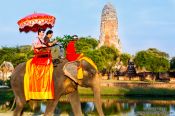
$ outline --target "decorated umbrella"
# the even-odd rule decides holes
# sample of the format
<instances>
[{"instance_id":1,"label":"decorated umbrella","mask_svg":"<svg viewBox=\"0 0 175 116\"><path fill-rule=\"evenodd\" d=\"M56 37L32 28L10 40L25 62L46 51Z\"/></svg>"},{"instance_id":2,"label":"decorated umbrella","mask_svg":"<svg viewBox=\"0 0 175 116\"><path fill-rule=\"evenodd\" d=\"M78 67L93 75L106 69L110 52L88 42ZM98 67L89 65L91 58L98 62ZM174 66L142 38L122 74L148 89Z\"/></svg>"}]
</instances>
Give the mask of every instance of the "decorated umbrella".
<instances>
[{"instance_id":1,"label":"decorated umbrella","mask_svg":"<svg viewBox=\"0 0 175 116\"><path fill-rule=\"evenodd\" d=\"M30 31L37 32L39 28L40 29L41 28L45 30L48 28L52 28L54 26L56 18L53 16L47 14L41 13L35 13L30 15L29 15L21 19L16 23L18 23L20 32L26 32L26 33Z\"/></svg>"}]
</instances>

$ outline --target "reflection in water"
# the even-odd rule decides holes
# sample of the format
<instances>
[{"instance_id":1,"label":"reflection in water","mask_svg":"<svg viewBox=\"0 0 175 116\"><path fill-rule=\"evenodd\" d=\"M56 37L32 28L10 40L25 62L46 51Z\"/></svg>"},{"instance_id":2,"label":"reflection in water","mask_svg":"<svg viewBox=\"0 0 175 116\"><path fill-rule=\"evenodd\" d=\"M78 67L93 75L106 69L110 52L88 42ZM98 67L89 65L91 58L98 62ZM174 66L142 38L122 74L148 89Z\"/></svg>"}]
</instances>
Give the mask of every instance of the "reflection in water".
<instances>
[{"instance_id":1,"label":"reflection in water","mask_svg":"<svg viewBox=\"0 0 175 116\"><path fill-rule=\"evenodd\" d=\"M170 116L175 116L175 105L170 105Z\"/></svg>"},{"instance_id":2,"label":"reflection in water","mask_svg":"<svg viewBox=\"0 0 175 116\"><path fill-rule=\"evenodd\" d=\"M46 105L45 104L41 102L40 107L41 114L42 113L44 113L46 109Z\"/></svg>"},{"instance_id":3,"label":"reflection in water","mask_svg":"<svg viewBox=\"0 0 175 116\"><path fill-rule=\"evenodd\" d=\"M144 106L144 108L150 108L151 106L151 104L149 103L145 103Z\"/></svg>"},{"instance_id":4,"label":"reflection in water","mask_svg":"<svg viewBox=\"0 0 175 116\"><path fill-rule=\"evenodd\" d=\"M10 109L11 105L12 102L10 101L6 101L2 103L0 101L0 112L6 111Z\"/></svg>"},{"instance_id":5,"label":"reflection in water","mask_svg":"<svg viewBox=\"0 0 175 116\"><path fill-rule=\"evenodd\" d=\"M62 103L61 102L62 106L58 105L55 111L55 114L63 114L61 113L66 112L70 115L72 115L73 114L71 108L70 109L70 104L69 103ZM81 104L82 108L82 110L84 113L86 115L91 112L93 112L95 107L93 102L85 102ZM41 102L40 107L40 112L43 113L45 112L46 108L46 104ZM63 109L63 104L64 104L64 108Z\"/></svg>"},{"instance_id":6,"label":"reflection in water","mask_svg":"<svg viewBox=\"0 0 175 116\"><path fill-rule=\"evenodd\" d=\"M83 111L85 115L86 115L91 112L93 112L95 107L93 102L86 102L81 104L82 108Z\"/></svg>"},{"instance_id":7,"label":"reflection in water","mask_svg":"<svg viewBox=\"0 0 175 116\"><path fill-rule=\"evenodd\" d=\"M111 115L116 116L114 115L129 116L171 116L175 116L175 100L152 100L144 101L146 100L125 99L127 98L120 100L122 99L109 98L105 99L105 98L101 101L103 101L102 105L105 116L109 116ZM58 105L55 110L55 114L57 115L66 114L70 116L74 116L73 115L72 109L70 103L65 100L62 100L65 102L59 102ZM86 100L85 101L81 103L82 109L83 112L85 116L91 115L95 115L98 116L98 114L95 107L95 104L86 98ZM13 102L13 100L11 101L6 101L0 102L0 112L3 112L9 110ZM39 108L35 109L35 113L39 114L43 114L45 112L46 108L46 104L45 102L41 102L37 104L39 104ZM30 105L26 105L24 111L31 111L33 112L29 106Z\"/></svg>"}]
</instances>

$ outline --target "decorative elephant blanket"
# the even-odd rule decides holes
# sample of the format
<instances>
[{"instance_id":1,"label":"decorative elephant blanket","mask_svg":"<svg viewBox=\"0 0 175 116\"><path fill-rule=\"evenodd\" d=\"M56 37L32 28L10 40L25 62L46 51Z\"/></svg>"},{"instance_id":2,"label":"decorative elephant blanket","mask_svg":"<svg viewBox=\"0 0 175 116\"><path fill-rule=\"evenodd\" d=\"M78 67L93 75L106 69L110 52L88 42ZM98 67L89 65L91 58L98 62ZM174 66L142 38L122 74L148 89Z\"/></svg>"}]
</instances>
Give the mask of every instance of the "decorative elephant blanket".
<instances>
[{"instance_id":1,"label":"decorative elephant blanket","mask_svg":"<svg viewBox=\"0 0 175 116\"><path fill-rule=\"evenodd\" d=\"M94 67L94 69L98 71L96 64L89 58L84 56L78 59L76 60L78 61L73 61L69 62L64 65L63 70L66 76L67 76L77 83L78 83L78 79L83 79L83 69L81 65L81 61L84 60L89 63Z\"/></svg>"},{"instance_id":2,"label":"decorative elephant blanket","mask_svg":"<svg viewBox=\"0 0 175 116\"><path fill-rule=\"evenodd\" d=\"M35 99L54 99L54 84L52 76L53 72L53 64L51 59L47 58L38 60L33 58L28 61L27 60L26 67L26 71L24 77L24 88L25 96L26 100Z\"/></svg>"}]
</instances>

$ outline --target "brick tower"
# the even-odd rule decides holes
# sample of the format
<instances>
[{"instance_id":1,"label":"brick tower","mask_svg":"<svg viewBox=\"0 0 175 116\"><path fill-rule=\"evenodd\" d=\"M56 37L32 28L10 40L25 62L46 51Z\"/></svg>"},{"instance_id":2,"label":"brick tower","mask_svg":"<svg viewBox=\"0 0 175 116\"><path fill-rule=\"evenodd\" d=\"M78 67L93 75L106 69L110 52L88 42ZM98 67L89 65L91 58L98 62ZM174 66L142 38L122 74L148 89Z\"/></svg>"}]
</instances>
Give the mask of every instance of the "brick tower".
<instances>
[{"instance_id":1,"label":"brick tower","mask_svg":"<svg viewBox=\"0 0 175 116\"><path fill-rule=\"evenodd\" d=\"M113 46L118 49L120 53L122 52L120 40L118 36L118 21L117 17L116 10L112 4L110 3L109 3L105 5L102 11L101 20L100 35L99 41L100 40L98 47L100 47L104 45L107 46Z\"/></svg>"}]
</instances>

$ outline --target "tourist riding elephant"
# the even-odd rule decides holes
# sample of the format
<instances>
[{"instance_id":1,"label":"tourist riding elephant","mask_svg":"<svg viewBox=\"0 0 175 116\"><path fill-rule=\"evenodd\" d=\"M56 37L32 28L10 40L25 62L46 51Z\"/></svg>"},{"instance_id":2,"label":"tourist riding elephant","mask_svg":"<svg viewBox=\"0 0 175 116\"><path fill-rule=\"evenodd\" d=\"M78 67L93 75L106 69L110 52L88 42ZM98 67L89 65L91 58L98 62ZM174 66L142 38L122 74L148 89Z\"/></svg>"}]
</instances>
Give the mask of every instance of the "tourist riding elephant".
<instances>
[{"instance_id":1,"label":"tourist riding elephant","mask_svg":"<svg viewBox=\"0 0 175 116\"><path fill-rule=\"evenodd\" d=\"M104 116L102 108L102 106L100 94L100 79L97 71L91 64L84 60L81 61L81 65L83 69L83 79L79 80L78 79L78 83L74 82L76 81L72 79L65 75L65 73L63 70L63 68L68 68L64 65L69 63L68 62L67 60L63 60L62 62L57 65L57 67L54 67L53 75L54 83L54 99L52 100L47 100L47 105L46 110L44 116L50 116L54 114L54 111L56 107L60 97L67 94L69 99L75 116L81 116L82 114L81 106L78 91L78 85L84 87L90 87L92 90L94 94L94 99L96 106L98 112L100 116ZM24 79L26 63L20 63L15 69L11 77L11 84L15 97L16 103L16 107L14 111L14 116L21 116L22 114L22 110L27 101L25 100L24 85ZM80 62L78 61L74 62L72 62L73 66L77 68L75 65L77 62L77 67ZM67 72L70 72L70 74L74 73L74 72L68 69ZM71 64L71 61L68 66L70 69ZM71 69L74 70L76 69Z\"/></svg>"}]
</instances>

